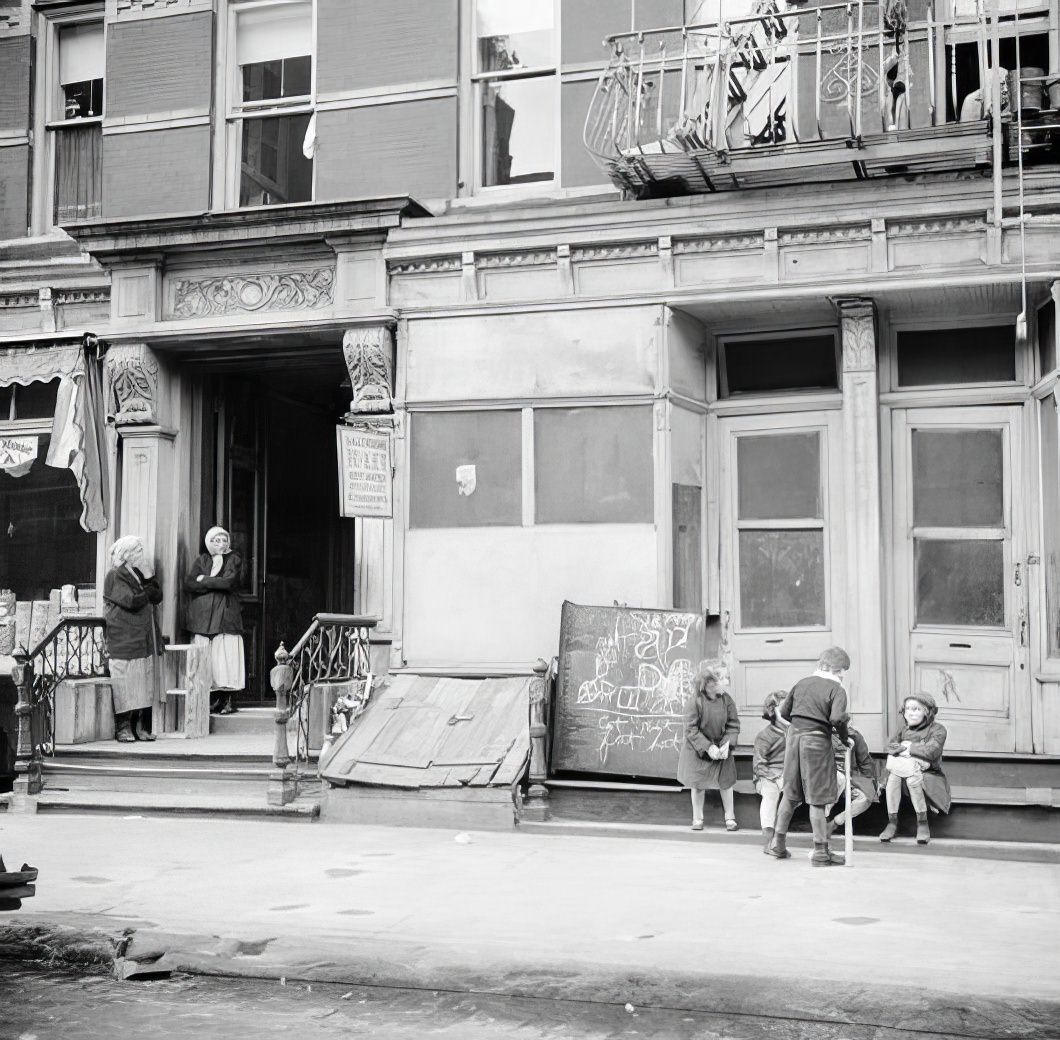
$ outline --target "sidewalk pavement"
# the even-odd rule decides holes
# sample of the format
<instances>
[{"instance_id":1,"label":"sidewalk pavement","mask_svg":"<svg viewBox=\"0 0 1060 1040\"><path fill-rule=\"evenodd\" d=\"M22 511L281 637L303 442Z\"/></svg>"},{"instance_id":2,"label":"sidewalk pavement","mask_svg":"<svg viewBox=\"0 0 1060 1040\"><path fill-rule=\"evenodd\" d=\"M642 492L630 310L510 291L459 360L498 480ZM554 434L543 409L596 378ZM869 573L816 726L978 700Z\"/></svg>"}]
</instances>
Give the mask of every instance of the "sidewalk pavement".
<instances>
[{"instance_id":1,"label":"sidewalk pavement","mask_svg":"<svg viewBox=\"0 0 1060 1040\"><path fill-rule=\"evenodd\" d=\"M699 843L475 832L462 842L454 831L179 818L0 815L0 850L9 864L27 861L41 869L36 895L19 912L0 916L0 953L46 952L94 936L106 946L132 930L118 969L142 968L601 1001L878 1026L969 1036L1057 1037L1060 1033L1060 868L1057 864L915 855L862 854L851 868L811 869L804 846L784 863L708 830Z\"/></svg>"}]
</instances>

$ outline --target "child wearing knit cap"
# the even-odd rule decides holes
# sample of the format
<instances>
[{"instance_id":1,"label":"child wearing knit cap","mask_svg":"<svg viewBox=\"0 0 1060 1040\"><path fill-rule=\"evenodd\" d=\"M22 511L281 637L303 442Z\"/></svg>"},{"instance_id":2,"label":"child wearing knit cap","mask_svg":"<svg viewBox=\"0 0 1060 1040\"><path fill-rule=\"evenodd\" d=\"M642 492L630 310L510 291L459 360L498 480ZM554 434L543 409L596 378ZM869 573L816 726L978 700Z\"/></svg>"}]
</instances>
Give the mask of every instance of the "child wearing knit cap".
<instances>
[{"instance_id":1,"label":"child wearing knit cap","mask_svg":"<svg viewBox=\"0 0 1060 1040\"><path fill-rule=\"evenodd\" d=\"M880 842L889 842L895 837L902 790L905 785L917 816L917 844L926 845L929 841L928 807L947 814L950 807L950 787L941 767L943 751L947 736L946 728L935 720L939 709L930 694L921 692L905 697L902 709L903 723L892 737L887 749L885 790L888 812L888 824L880 836Z\"/></svg>"},{"instance_id":2,"label":"child wearing knit cap","mask_svg":"<svg viewBox=\"0 0 1060 1040\"><path fill-rule=\"evenodd\" d=\"M756 789L760 797L760 820L764 841L764 850L767 854L774 835L776 815L782 796L782 780L787 729L788 722L777 714L777 709L787 696L786 691L780 690L769 694L764 702L762 716L771 723L759 731L754 742L752 769Z\"/></svg>"}]
</instances>

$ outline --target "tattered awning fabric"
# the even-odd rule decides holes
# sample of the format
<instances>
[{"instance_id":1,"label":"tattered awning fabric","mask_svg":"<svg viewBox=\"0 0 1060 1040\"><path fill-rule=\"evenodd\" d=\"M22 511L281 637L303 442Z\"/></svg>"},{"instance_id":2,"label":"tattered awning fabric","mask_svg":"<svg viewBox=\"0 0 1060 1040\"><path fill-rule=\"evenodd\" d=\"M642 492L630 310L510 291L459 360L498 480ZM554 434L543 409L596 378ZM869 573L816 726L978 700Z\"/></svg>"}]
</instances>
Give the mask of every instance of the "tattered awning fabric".
<instances>
[{"instance_id":1,"label":"tattered awning fabric","mask_svg":"<svg viewBox=\"0 0 1060 1040\"><path fill-rule=\"evenodd\" d=\"M106 494L107 480L103 425L104 410L102 377L98 363L87 363L82 343L27 347L17 347L0 351L0 386L59 380L56 404L46 465L71 469L77 482L82 508L80 524L87 532L99 532L107 528ZM0 467L14 477L29 471L24 462L10 467Z\"/></svg>"}]
</instances>

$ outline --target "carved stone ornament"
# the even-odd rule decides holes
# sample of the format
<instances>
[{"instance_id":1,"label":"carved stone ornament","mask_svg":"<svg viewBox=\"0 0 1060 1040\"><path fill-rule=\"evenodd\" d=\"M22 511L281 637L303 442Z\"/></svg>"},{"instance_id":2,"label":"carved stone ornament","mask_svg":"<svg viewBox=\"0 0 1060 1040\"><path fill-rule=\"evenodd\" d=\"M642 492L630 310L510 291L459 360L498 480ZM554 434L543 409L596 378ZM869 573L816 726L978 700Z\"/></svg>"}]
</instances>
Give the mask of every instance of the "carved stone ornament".
<instances>
[{"instance_id":1,"label":"carved stone ornament","mask_svg":"<svg viewBox=\"0 0 1060 1040\"><path fill-rule=\"evenodd\" d=\"M276 273L234 276L230 275L176 281L174 287L173 315L177 318L199 318L217 315L279 310L298 311L318 309L331 306L334 293L334 271L328 268L302 272Z\"/></svg>"},{"instance_id":2,"label":"carved stone ornament","mask_svg":"<svg viewBox=\"0 0 1060 1040\"><path fill-rule=\"evenodd\" d=\"M392 412L393 378L393 339L391 330L387 326L380 325L347 330L343 339L343 351L351 382L352 392L350 415L380 414Z\"/></svg>"},{"instance_id":3,"label":"carved stone ornament","mask_svg":"<svg viewBox=\"0 0 1060 1040\"><path fill-rule=\"evenodd\" d=\"M838 301L842 336L843 358L843 373L867 371L874 371L876 366L875 310L871 301Z\"/></svg>"},{"instance_id":4,"label":"carved stone ornament","mask_svg":"<svg viewBox=\"0 0 1060 1040\"><path fill-rule=\"evenodd\" d=\"M157 422L158 365L151 351L145 345L117 345L109 348L106 355L106 368L109 386L108 401L108 419L117 425L140 424L151 424Z\"/></svg>"}]
</instances>

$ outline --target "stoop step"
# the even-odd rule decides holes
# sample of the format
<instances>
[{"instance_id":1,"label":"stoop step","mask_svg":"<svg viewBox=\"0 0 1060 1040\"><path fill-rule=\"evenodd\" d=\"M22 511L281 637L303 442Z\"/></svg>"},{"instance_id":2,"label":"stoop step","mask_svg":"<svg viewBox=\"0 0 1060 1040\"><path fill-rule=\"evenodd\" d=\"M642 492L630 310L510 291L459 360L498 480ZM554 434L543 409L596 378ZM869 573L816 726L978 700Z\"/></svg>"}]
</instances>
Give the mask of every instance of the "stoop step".
<instances>
[{"instance_id":1,"label":"stoop step","mask_svg":"<svg viewBox=\"0 0 1060 1040\"><path fill-rule=\"evenodd\" d=\"M272 806L267 803L264 787L245 794L207 793L182 794L174 791L154 792L91 790L61 791L48 788L37 798L37 812L46 813L148 815L185 815L261 819L265 818L305 822L311 822L319 816L320 806L319 787L304 792L300 797L284 806Z\"/></svg>"}]
</instances>

